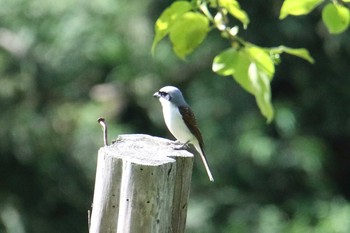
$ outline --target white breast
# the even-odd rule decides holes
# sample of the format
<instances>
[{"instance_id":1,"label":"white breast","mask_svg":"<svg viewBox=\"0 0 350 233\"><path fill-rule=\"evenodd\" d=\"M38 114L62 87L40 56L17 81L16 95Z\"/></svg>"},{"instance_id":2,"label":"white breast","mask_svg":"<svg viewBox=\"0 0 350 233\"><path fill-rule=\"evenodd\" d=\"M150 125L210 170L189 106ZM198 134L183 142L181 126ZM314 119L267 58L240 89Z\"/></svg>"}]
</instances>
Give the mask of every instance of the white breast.
<instances>
[{"instance_id":1,"label":"white breast","mask_svg":"<svg viewBox=\"0 0 350 233\"><path fill-rule=\"evenodd\" d=\"M160 98L160 101L162 105L164 118L166 124L169 130L177 140L178 140L182 143L191 142L194 138L193 134L191 133L185 124L179 111L177 106L176 106L167 100Z\"/></svg>"}]
</instances>

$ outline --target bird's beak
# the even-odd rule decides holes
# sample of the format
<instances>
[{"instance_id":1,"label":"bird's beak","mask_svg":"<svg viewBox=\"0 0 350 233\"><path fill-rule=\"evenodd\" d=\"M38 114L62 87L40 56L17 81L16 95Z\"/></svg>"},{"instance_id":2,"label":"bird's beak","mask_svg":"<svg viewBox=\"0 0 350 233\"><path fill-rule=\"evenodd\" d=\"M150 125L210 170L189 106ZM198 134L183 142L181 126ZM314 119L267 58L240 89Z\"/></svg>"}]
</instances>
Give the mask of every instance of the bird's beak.
<instances>
[{"instance_id":1,"label":"bird's beak","mask_svg":"<svg viewBox=\"0 0 350 233\"><path fill-rule=\"evenodd\" d=\"M159 92L157 92L153 94L153 97L159 98L160 96Z\"/></svg>"}]
</instances>

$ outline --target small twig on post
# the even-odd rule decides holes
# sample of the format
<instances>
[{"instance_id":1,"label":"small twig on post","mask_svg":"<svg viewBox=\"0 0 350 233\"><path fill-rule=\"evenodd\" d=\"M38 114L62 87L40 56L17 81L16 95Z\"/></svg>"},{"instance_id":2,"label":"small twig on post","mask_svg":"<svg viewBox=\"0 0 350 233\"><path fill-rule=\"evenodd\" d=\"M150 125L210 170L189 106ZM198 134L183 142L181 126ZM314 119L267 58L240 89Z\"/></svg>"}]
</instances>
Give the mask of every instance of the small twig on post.
<instances>
[{"instance_id":1,"label":"small twig on post","mask_svg":"<svg viewBox=\"0 0 350 233\"><path fill-rule=\"evenodd\" d=\"M100 125L101 125L103 130L104 146L108 146L107 133L107 126L105 122L105 119L101 117L99 118L97 119L99 120L97 120Z\"/></svg>"},{"instance_id":2,"label":"small twig on post","mask_svg":"<svg viewBox=\"0 0 350 233\"><path fill-rule=\"evenodd\" d=\"M105 122L105 119L101 117L97 119L98 123L102 126L103 132L104 146L108 146L107 133L107 126ZM91 206L91 210L88 210L88 228L90 232L91 220L91 215L93 204Z\"/></svg>"}]
</instances>

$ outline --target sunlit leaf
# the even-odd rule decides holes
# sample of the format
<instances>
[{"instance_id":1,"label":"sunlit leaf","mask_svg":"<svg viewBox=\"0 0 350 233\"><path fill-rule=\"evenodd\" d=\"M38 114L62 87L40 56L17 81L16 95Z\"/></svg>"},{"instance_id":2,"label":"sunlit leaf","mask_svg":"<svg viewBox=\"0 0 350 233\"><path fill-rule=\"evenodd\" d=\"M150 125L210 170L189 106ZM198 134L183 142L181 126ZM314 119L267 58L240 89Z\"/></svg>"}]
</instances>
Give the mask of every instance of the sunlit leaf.
<instances>
[{"instance_id":1,"label":"sunlit leaf","mask_svg":"<svg viewBox=\"0 0 350 233\"><path fill-rule=\"evenodd\" d=\"M153 54L158 43L169 33L171 28L176 21L178 17L179 17L190 10L191 10L191 5L189 2L185 1L176 1L170 6L166 9L163 12L157 20L155 24L155 37L153 41L152 48L152 54Z\"/></svg>"},{"instance_id":2,"label":"sunlit leaf","mask_svg":"<svg viewBox=\"0 0 350 233\"><path fill-rule=\"evenodd\" d=\"M224 76L233 75L233 77L244 89L253 94L253 90L250 83L248 75L248 69L250 62L248 54L243 50L238 51L237 49L231 48L221 53L215 57L212 66L212 70L217 73Z\"/></svg>"},{"instance_id":3,"label":"sunlit leaf","mask_svg":"<svg viewBox=\"0 0 350 233\"><path fill-rule=\"evenodd\" d=\"M249 18L247 14L244 10L242 10L239 4L236 0L219 0L219 2L220 6L226 9L232 16L236 18L243 24L244 28L247 28L247 26L249 23Z\"/></svg>"},{"instance_id":4,"label":"sunlit leaf","mask_svg":"<svg viewBox=\"0 0 350 233\"><path fill-rule=\"evenodd\" d=\"M254 94L254 89L253 91L252 85L249 79L248 73L248 69L251 61L250 60L249 56L246 52L245 50L240 50L238 54L239 54L237 64L236 62L235 72L233 75L233 77L237 83L238 83L247 91L252 94Z\"/></svg>"},{"instance_id":5,"label":"sunlit leaf","mask_svg":"<svg viewBox=\"0 0 350 233\"><path fill-rule=\"evenodd\" d=\"M209 20L203 15L199 13L191 12L187 12L180 16L171 28L169 36L171 41L173 45L173 49L177 56L183 59L197 47L205 38L209 29Z\"/></svg>"},{"instance_id":6,"label":"sunlit leaf","mask_svg":"<svg viewBox=\"0 0 350 233\"><path fill-rule=\"evenodd\" d=\"M341 5L330 3L323 8L322 15L323 22L324 22L327 28L331 34L338 34L343 32L348 28L350 20L349 11L349 9Z\"/></svg>"},{"instance_id":7,"label":"sunlit leaf","mask_svg":"<svg viewBox=\"0 0 350 233\"><path fill-rule=\"evenodd\" d=\"M273 54L280 54L284 52L289 54L292 55L299 57L306 60L311 63L314 63L314 60L306 49L302 48L291 48L283 46L281 46L274 48L270 49L270 52Z\"/></svg>"},{"instance_id":8,"label":"sunlit leaf","mask_svg":"<svg viewBox=\"0 0 350 233\"><path fill-rule=\"evenodd\" d=\"M232 75L236 82L242 86L246 90L253 95L254 95L258 106L262 114L266 117L269 123L273 118L273 108L271 102L271 97L270 82L271 78L269 75L273 74L274 70L274 66L268 54L263 49L256 47L251 47L249 48L243 48L239 50L232 48L225 50L214 58L212 70L222 76Z\"/></svg>"},{"instance_id":9,"label":"sunlit leaf","mask_svg":"<svg viewBox=\"0 0 350 233\"><path fill-rule=\"evenodd\" d=\"M295 15L295 16L308 14L310 12L321 3L325 0L285 0L282 6L279 18L282 19L283 19L289 15Z\"/></svg>"},{"instance_id":10,"label":"sunlit leaf","mask_svg":"<svg viewBox=\"0 0 350 233\"><path fill-rule=\"evenodd\" d=\"M246 48L246 50L249 54L251 60L255 63L259 70L262 70L271 80L274 74L275 70L275 69L273 61L267 51L259 47L255 46L250 46Z\"/></svg>"},{"instance_id":11,"label":"sunlit leaf","mask_svg":"<svg viewBox=\"0 0 350 233\"><path fill-rule=\"evenodd\" d=\"M234 74L237 67L237 63L239 58L239 54L237 50L233 48L230 48L221 53L214 58L212 68L213 71L221 75L225 76Z\"/></svg>"},{"instance_id":12,"label":"sunlit leaf","mask_svg":"<svg viewBox=\"0 0 350 233\"><path fill-rule=\"evenodd\" d=\"M267 74L261 70L259 68L253 61L249 66L248 74L252 85L257 104L262 114L266 117L268 122L271 122L273 118L274 114L273 105L272 107L271 99L270 80Z\"/></svg>"}]
</instances>

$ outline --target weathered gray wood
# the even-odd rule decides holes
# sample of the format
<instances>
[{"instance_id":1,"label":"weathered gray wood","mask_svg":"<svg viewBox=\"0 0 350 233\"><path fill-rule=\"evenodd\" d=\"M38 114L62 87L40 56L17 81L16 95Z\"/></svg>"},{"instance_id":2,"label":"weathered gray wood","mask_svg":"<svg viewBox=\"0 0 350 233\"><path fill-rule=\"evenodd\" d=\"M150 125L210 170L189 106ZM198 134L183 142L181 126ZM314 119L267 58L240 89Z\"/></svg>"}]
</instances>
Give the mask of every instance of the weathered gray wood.
<instances>
[{"instance_id":1,"label":"weathered gray wood","mask_svg":"<svg viewBox=\"0 0 350 233\"><path fill-rule=\"evenodd\" d=\"M120 135L113 145L103 147L99 151L98 156L94 195L90 229L90 233L183 233L185 228L187 209L192 171L193 161L193 155L184 150L175 150L173 141L146 135L136 134L138 135Z\"/></svg>"}]
</instances>

